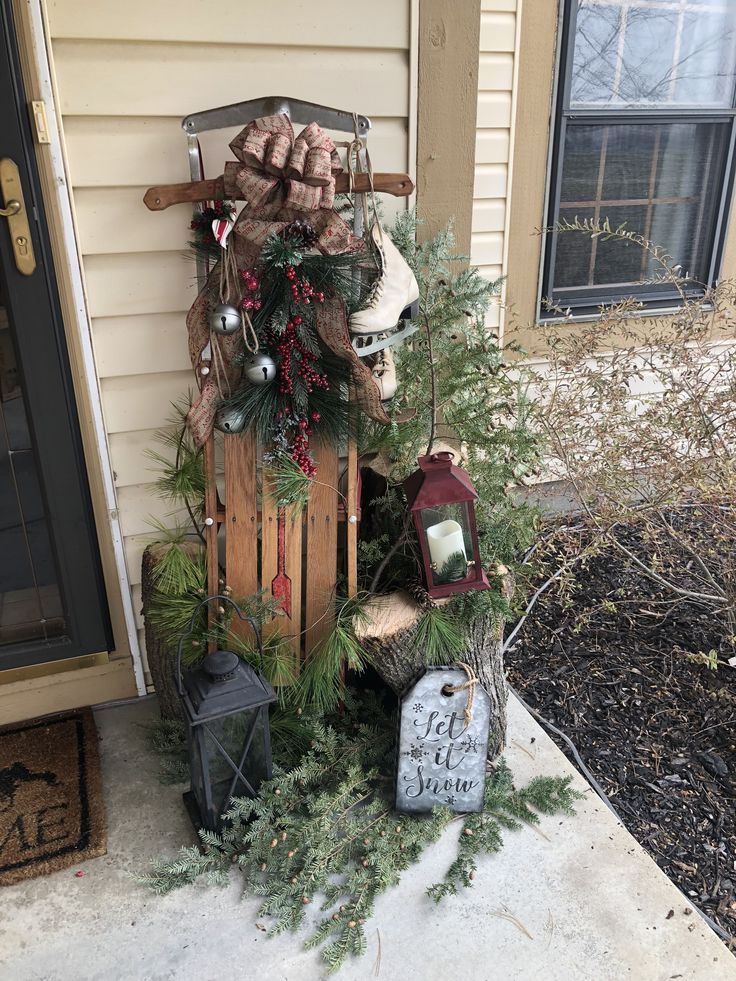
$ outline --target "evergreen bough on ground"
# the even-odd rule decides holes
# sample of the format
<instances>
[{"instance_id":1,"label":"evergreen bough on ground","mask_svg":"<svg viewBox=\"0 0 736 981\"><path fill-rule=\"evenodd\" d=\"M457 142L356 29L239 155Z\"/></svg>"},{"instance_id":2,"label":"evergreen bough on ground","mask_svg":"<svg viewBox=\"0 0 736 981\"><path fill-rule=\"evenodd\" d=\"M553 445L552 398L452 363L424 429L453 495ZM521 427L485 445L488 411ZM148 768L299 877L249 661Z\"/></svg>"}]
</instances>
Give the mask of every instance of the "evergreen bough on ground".
<instances>
[{"instance_id":1,"label":"evergreen bough on ground","mask_svg":"<svg viewBox=\"0 0 736 981\"><path fill-rule=\"evenodd\" d=\"M512 775L503 759L487 775L484 812L460 818L448 808L438 808L426 815L397 814L393 807L394 722L370 703L362 702L352 713L330 724L314 721L312 746L296 767L277 771L272 781L261 785L258 798L233 800L228 825L221 835L201 831L203 850L195 846L183 848L175 859L156 862L144 881L161 894L199 879L211 884L225 884L234 866L242 872L247 890L263 899L258 915L272 917L271 934L299 928L315 905L323 915L306 941L307 947L320 947L329 973L337 970L349 955L360 955L366 951L365 924L374 911L375 902L453 821L463 820L457 855L441 881L427 888L428 896L437 902L473 882L479 856L499 851L503 844L502 832L540 823L539 814L574 814L573 803L582 796L570 786L571 777L537 777L520 790L514 787Z\"/></svg>"}]
</instances>

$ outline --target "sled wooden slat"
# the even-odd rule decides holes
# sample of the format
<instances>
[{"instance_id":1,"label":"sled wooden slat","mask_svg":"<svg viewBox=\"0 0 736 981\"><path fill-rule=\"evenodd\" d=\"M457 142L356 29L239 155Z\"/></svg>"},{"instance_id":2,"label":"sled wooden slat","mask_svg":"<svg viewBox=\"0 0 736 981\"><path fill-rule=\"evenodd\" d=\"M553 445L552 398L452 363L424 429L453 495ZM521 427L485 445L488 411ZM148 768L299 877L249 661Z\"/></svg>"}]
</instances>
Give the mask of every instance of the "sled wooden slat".
<instances>
[{"instance_id":1,"label":"sled wooden slat","mask_svg":"<svg viewBox=\"0 0 736 981\"><path fill-rule=\"evenodd\" d=\"M208 596L219 593L218 523L216 519L218 508L218 497L216 481L215 448L215 434L211 434L204 445L203 455L205 478L205 530L208 582ZM211 608L208 612L210 622L216 614ZM209 650L215 650L214 640L209 641ZM212 518L211 523L207 523L207 518Z\"/></svg>"},{"instance_id":2,"label":"sled wooden slat","mask_svg":"<svg viewBox=\"0 0 736 981\"><path fill-rule=\"evenodd\" d=\"M224 435L225 499L225 559L226 581L235 600L256 594L259 588L258 565L258 514L256 452L256 441L253 433ZM232 620L232 630L245 638L252 633L247 624L235 616Z\"/></svg>"},{"instance_id":3,"label":"sled wooden slat","mask_svg":"<svg viewBox=\"0 0 736 981\"><path fill-rule=\"evenodd\" d=\"M262 519L262 559L261 586L266 592L281 600L280 613L267 628L266 633L278 632L289 639L298 665L301 647L302 593L302 515L293 509L277 508L272 496L268 491L268 472L264 470L263 480Z\"/></svg>"},{"instance_id":4,"label":"sled wooden slat","mask_svg":"<svg viewBox=\"0 0 736 981\"><path fill-rule=\"evenodd\" d=\"M346 537L347 594L351 597L357 593L357 558L358 524L359 519L357 494L358 490L358 460L357 445L354 437L348 439L347 456Z\"/></svg>"},{"instance_id":5,"label":"sled wooden slat","mask_svg":"<svg viewBox=\"0 0 736 981\"><path fill-rule=\"evenodd\" d=\"M314 444L314 456L317 467L316 479L311 489L307 509L306 587L305 628L305 654L309 654L330 631L332 626L337 572L337 521L338 498L337 492L339 459L336 448L323 444Z\"/></svg>"}]
</instances>

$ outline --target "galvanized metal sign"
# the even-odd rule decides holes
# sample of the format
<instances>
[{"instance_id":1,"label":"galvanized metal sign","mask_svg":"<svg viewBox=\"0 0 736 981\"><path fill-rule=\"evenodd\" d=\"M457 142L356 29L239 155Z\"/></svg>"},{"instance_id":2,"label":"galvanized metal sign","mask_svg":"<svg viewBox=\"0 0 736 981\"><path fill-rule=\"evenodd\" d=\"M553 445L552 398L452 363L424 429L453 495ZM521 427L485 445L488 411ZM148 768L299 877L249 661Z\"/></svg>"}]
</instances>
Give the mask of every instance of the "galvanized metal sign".
<instances>
[{"instance_id":1,"label":"galvanized metal sign","mask_svg":"<svg viewBox=\"0 0 736 981\"><path fill-rule=\"evenodd\" d=\"M468 701L468 688L450 693L447 687L458 687L467 682L467 675L461 667L428 667L424 674L402 695L399 731L396 806L402 812L425 812L438 805L448 806L459 813L482 811L485 781L485 771L490 719L490 698L479 683L475 683L472 704L472 720L468 723L464 714Z\"/></svg>"}]
</instances>

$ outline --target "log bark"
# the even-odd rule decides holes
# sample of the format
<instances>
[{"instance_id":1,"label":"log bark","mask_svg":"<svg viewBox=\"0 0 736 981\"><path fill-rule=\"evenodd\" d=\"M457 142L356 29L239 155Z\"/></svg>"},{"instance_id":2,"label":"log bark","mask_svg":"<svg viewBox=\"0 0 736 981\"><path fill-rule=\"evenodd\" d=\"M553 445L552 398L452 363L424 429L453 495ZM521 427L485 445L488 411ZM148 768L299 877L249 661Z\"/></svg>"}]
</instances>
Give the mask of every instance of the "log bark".
<instances>
[{"instance_id":1,"label":"log bark","mask_svg":"<svg viewBox=\"0 0 736 981\"><path fill-rule=\"evenodd\" d=\"M423 607L406 592L400 590L388 595L377 597L368 603L368 614L364 622L356 626L356 635L370 657L376 671L393 691L399 696L419 674L425 665L423 653L413 642L416 625L423 612ZM491 722L489 738L489 758L494 759L504 748L506 737L506 717L507 691L503 661L503 626L490 616L481 616L467 627L467 646L456 660L468 663L491 698Z\"/></svg>"},{"instance_id":2,"label":"log bark","mask_svg":"<svg viewBox=\"0 0 736 981\"><path fill-rule=\"evenodd\" d=\"M151 544L143 552L141 581L142 603L147 662L158 699L159 709L162 719L180 721L184 719L174 676L174 667L176 652L158 633L149 615L150 605L155 593L154 572L156 566L169 546L165 544ZM201 551L201 546L193 542L180 547L191 548L197 552Z\"/></svg>"}]
</instances>

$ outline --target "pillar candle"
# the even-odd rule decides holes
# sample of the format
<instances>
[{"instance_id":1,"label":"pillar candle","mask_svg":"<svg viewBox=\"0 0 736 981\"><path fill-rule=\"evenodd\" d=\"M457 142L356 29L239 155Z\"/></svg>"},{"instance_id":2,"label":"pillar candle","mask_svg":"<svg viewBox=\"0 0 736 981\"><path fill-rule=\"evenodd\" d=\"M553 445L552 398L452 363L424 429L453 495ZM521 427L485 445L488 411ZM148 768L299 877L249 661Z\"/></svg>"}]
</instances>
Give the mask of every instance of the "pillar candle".
<instances>
[{"instance_id":1,"label":"pillar candle","mask_svg":"<svg viewBox=\"0 0 736 981\"><path fill-rule=\"evenodd\" d=\"M461 525L457 521L449 519L426 528L426 533L431 561L436 568L437 573L441 570L446 561L453 555L459 552L467 559Z\"/></svg>"}]
</instances>

